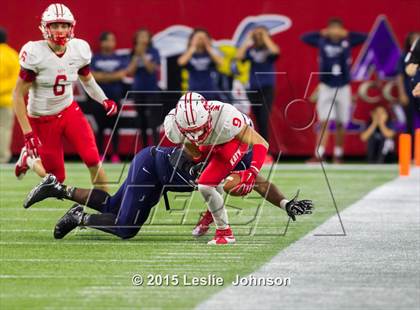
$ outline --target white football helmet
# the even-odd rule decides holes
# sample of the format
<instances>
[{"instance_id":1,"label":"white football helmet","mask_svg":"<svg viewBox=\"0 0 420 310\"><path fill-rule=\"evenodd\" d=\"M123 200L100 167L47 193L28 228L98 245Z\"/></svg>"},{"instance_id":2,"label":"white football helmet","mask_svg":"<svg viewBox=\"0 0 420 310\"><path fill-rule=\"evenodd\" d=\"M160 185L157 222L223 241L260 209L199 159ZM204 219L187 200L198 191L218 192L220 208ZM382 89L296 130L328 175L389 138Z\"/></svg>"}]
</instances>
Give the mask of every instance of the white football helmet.
<instances>
[{"instance_id":1,"label":"white football helmet","mask_svg":"<svg viewBox=\"0 0 420 310\"><path fill-rule=\"evenodd\" d=\"M178 128L183 135L192 142L198 144L204 142L211 132L212 128L212 120L207 101L201 94L194 92L188 92L179 99L176 107L175 116L175 121Z\"/></svg>"},{"instance_id":2,"label":"white football helmet","mask_svg":"<svg viewBox=\"0 0 420 310\"><path fill-rule=\"evenodd\" d=\"M41 20L40 29L43 35L44 39L50 40L56 44L61 45L65 45L68 41L74 37L74 29L76 22L69 8L64 5L59 3L55 3L48 6L46 10L43 12ZM66 23L70 24L70 29L67 34L61 35L57 35L51 32L49 25L53 23Z\"/></svg>"}]
</instances>

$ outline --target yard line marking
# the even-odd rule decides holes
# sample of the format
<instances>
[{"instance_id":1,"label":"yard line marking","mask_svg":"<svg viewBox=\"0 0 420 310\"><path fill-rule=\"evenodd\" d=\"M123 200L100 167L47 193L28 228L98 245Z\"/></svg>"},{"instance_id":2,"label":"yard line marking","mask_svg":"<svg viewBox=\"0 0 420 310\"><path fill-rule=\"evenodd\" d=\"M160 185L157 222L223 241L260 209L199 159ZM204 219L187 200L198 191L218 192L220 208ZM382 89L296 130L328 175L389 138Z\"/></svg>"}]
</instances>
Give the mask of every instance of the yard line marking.
<instances>
[{"instance_id":1,"label":"yard line marking","mask_svg":"<svg viewBox=\"0 0 420 310\"><path fill-rule=\"evenodd\" d=\"M40 258L20 258L22 259L16 258L5 259L1 258L0 261L5 262L47 262L45 263L53 262L64 262L62 263L69 262L114 262L119 263L123 262L132 263L146 263L148 262L161 265L167 265L161 263L164 262L170 263L178 260L175 258L165 259L159 258L159 260L153 259L96 259L92 258L86 259L67 259L63 258L63 259L58 258L54 259L48 258L44 259ZM184 261L184 258L179 258L178 261Z\"/></svg>"}]
</instances>

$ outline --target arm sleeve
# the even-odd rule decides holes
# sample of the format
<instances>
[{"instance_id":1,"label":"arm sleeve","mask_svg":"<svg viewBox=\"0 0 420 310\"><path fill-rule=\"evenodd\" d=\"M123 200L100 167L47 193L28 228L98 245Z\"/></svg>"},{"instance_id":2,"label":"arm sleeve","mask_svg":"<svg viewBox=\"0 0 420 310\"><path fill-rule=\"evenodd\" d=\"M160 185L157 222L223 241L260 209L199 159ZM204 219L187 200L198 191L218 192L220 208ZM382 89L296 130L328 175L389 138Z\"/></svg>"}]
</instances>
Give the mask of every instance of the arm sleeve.
<instances>
[{"instance_id":1,"label":"arm sleeve","mask_svg":"<svg viewBox=\"0 0 420 310\"><path fill-rule=\"evenodd\" d=\"M301 40L305 43L315 47L318 47L321 36L319 32L309 32L307 33L306 33L301 36Z\"/></svg>"},{"instance_id":2,"label":"arm sleeve","mask_svg":"<svg viewBox=\"0 0 420 310\"><path fill-rule=\"evenodd\" d=\"M183 136L182 134L177 127L175 123L175 109L172 109L167 115L165 118L164 123L164 128L166 137L167 137L172 143L177 144L183 143Z\"/></svg>"},{"instance_id":3,"label":"arm sleeve","mask_svg":"<svg viewBox=\"0 0 420 310\"><path fill-rule=\"evenodd\" d=\"M349 35L349 40L350 44L352 47L355 46L362 44L367 38L368 37L367 34L359 32L350 32Z\"/></svg>"},{"instance_id":4,"label":"arm sleeve","mask_svg":"<svg viewBox=\"0 0 420 310\"><path fill-rule=\"evenodd\" d=\"M84 81L80 80L83 87L87 94L93 99L99 103L101 103L108 98L92 76L88 81Z\"/></svg>"}]
</instances>

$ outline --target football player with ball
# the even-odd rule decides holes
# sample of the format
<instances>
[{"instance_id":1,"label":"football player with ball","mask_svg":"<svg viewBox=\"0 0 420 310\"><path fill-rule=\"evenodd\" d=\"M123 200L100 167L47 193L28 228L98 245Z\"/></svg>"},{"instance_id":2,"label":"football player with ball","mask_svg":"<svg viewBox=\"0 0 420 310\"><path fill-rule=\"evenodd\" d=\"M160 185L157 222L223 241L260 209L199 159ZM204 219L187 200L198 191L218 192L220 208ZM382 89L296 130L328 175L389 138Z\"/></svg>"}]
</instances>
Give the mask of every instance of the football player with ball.
<instances>
[{"instance_id":1,"label":"football player with ball","mask_svg":"<svg viewBox=\"0 0 420 310\"><path fill-rule=\"evenodd\" d=\"M223 181L229 176L236 166L252 147L252 156L250 164L247 169L236 172L240 180L230 191L238 195L244 196L252 191L268 150L268 142L251 127L249 119L232 105L217 101L209 101L200 94L195 92L188 92L180 98L175 109L169 112L164 121L165 134L172 143L179 144L184 144L189 151L195 161L199 162L204 160L207 164L201 172L197 180L197 187L207 204L209 212L203 218L212 218L216 226L216 234L210 244L226 244L235 243L235 238L229 224L227 212L224 206L223 194ZM206 227L199 222L197 232L192 232L198 235L202 234L200 225ZM284 206L289 202L284 198L280 203Z\"/></svg>"}]
</instances>

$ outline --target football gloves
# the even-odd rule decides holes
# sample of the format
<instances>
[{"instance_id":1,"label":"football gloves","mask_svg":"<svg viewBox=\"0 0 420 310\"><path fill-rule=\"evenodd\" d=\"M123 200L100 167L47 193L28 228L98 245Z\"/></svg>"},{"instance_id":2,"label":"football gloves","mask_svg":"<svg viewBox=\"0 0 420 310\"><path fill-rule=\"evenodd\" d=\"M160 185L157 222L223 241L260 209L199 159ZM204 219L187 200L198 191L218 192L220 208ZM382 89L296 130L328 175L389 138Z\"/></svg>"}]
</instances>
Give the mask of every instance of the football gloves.
<instances>
[{"instance_id":1,"label":"football gloves","mask_svg":"<svg viewBox=\"0 0 420 310\"><path fill-rule=\"evenodd\" d=\"M102 105L107 113L106 114L107 116L111 116L115 115L118 111L118 109L117 105L113 100L109 99L105 99L102 103Z\"/></svg>"},{"instance_id":2,"label":"football gloves","mask_svg":"<svg viewBox=\"0 0 420 310\"><path fill-rule=\"evenodd\" d=\"M37 157L39 156L39 152L38 151L42 144L38 137L32 132L32 131L24 135L25 146L29 156L33 157Z\"/></svg>"},{"instance_id":3,"label":"football gloves","mask_svg":"<svg viewBox=\"0 0 420 310\"><path fill-rule=\"evenodd\" d=\"M238 171L236 172L240 177L241 178L240 183L233 188L232 191L244 196L248 194L253 190L255 183L256 175L255 170L250 168L250 169Z\"/></svg>"},{"instance_id":4,"label":"football gloves","mask_svg":"<svg viewBox=\"0 0 420 310\"><path fill-rule=\"evenodd\" d=\"M310 200L297 200L298 194L299 196L299 191L298 191L294 198L287 203L285 207L287 213L290 218L294 221L296 220L296 216L301 215L308 214L312 214L313 206L313 202Z\"/></svg>"}]
</instances>

